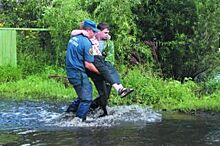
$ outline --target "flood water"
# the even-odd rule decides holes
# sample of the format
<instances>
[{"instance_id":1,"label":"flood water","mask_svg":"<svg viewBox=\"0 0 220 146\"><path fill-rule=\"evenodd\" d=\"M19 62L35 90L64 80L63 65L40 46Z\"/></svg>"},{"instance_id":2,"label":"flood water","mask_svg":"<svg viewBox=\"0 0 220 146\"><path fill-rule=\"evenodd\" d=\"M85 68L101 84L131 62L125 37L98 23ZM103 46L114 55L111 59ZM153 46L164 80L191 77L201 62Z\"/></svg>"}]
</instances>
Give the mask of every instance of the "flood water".
<instances>
[{"instance_id":1,"label":"flood water","mask_svg":"<svg viewBox=\"0 0 220 146\"><path fill-rule=\"evenodd\" d=\"M195 116L176 113L171 113L156 111L149 107L142 107L137 105L108 107L109 115L105 117L99 118L98 117L100 110L89 114L87 123L79 121L79 119L69 116L63 115L68 103L60 103L38 102L23 101L23 102L1 100L0 105L0 145L5 145L12 146L21 145L25 146L34 145L40 146L44 145L59 146L63 145L78 146L157 146L220 146L220 118L217 116L203 115Z\"/></svg>"}]
</instances>

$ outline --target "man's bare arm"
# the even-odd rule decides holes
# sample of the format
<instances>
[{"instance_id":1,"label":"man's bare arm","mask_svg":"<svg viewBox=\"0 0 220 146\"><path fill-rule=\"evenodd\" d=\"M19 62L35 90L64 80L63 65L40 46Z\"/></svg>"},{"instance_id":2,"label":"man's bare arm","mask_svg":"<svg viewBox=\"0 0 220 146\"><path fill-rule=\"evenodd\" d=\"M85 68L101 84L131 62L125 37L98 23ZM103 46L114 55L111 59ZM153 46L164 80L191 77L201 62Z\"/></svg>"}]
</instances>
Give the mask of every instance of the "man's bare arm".
<instances>
[{"instance_id":1,"label":"man's bare arm","mask_svg":"<svg viewBox=\"0 0 220 146\"><path fill-rule=\"evenodd\" d=\"M74 30L71 32L71 36L75 36L81 34L82 34L87 37L89 36L88 32L84 30Z\"/></svg>"}]
</instances>

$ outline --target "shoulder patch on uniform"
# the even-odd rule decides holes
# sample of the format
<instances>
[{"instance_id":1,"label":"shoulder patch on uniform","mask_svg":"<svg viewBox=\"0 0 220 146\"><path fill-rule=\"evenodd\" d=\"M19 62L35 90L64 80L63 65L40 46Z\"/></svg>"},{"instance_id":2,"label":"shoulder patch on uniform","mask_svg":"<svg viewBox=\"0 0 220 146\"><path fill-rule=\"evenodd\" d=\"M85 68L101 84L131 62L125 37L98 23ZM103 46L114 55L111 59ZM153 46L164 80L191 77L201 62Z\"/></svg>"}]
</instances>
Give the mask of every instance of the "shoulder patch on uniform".
<instances>
[{"instance_id":1,"label":"shoulder patch on uniform","mask_svg":"<svg viewBox=\"0 0 220 146\"><path fill-rule=\"evenodd\" d=\"M93 49L91 47L89 50L89 54L92 55L93 55Z\"/></svg>"}]
</instances>

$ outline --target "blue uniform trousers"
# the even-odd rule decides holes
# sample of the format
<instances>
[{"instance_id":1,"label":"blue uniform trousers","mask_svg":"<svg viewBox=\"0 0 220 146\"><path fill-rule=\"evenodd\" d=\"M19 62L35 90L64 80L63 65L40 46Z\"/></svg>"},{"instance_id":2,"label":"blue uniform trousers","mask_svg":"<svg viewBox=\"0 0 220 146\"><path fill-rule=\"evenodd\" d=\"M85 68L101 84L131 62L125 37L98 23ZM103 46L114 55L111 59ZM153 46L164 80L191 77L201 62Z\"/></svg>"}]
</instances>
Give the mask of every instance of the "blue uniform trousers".
<instances>
[{"instance_id":1,"label":"blue uniform trousers","mask_svg":"<svg viewBox=\"0 0 220 146\"><path fill-rule=\"evenodd\" d=\"M89 110L92 100L92 86L90 82L86 73L82 72L78 72L77 74L76 72L76 78L68 78L69 81L73 86L77 94L77 99L72 102L71 106L76 109L76 116L83 119L86 119L87 114Z\"/></svg>"}]
</instances>

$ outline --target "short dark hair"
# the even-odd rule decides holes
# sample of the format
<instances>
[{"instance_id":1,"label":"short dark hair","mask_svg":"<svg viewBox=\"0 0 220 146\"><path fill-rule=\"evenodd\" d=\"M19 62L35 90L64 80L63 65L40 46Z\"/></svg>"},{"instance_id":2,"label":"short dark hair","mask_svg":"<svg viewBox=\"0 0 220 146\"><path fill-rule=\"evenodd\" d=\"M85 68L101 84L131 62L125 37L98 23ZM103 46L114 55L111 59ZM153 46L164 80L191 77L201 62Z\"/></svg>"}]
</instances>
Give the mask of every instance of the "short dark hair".
<instances>
[{"instance_id":1,"label":"short dark hair","mask_svg":"<svg viewBox=\"0 0 220 146\"><path fill-rule=\"evenodd\" d=\"M110 29L108 24L104 22L102 22L98 24L97 27L98 29L102 31L102 30L106 29Z\"/></svg>"}]
</instances>

